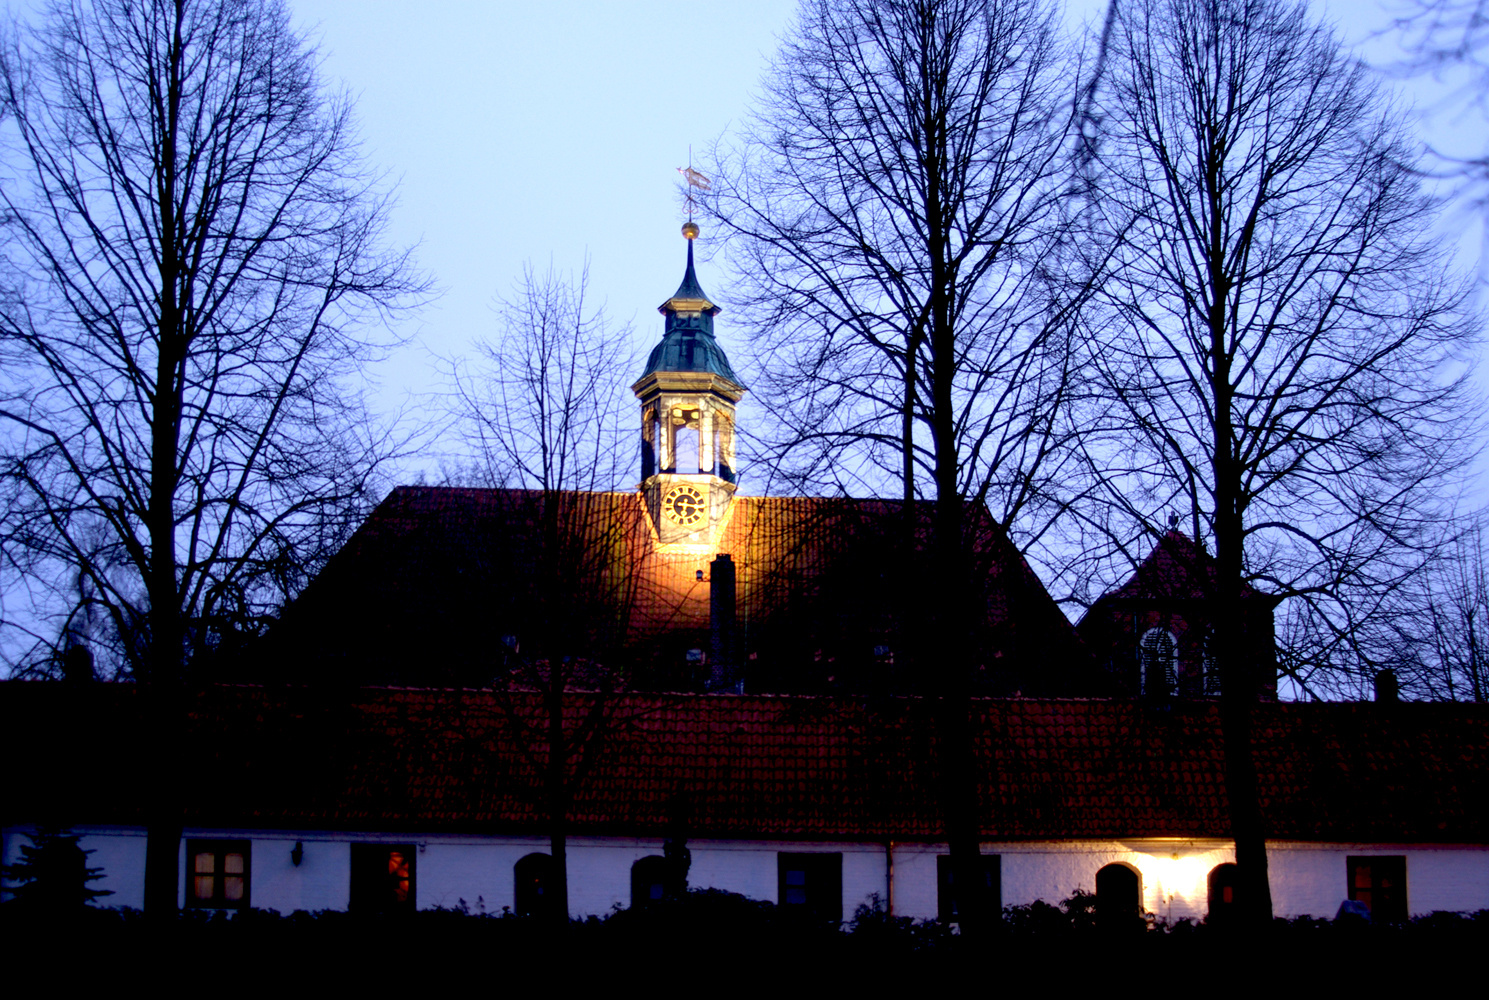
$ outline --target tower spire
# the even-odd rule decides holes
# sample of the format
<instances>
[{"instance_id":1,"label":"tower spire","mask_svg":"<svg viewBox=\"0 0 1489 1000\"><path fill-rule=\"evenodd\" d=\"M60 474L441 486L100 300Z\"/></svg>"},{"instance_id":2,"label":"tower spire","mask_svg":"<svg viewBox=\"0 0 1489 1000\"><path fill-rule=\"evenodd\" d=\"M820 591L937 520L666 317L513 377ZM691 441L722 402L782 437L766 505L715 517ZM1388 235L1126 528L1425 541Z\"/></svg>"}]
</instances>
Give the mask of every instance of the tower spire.
<instances>
[{"instance_id":1,"label":"tower spire","mask_svg":"<svg viewBox=\"0 0 1489 1000\"><path fill-rule=\"evenodd\" d=\"M683 234L687 242L687 262L684 276L675 293L657 308L665 318L663 338L650 353L642 378L661 372L678 373L710 373L727 380L742 392L743 386L714 335L714 317L722 311L703 290L697 276L694 259L694 242L699 232L697 225L691 221L683 225Z\"/></svg>"},{"instance_id":2,"label":"tower spire","mask_svg":"<svg viewBox=\"0 0 1489 1000\"><path fill-rule=\"evenodd\" d=\"M677 291L657 309L665 318L663 337L651 352L641 377L632 387L642 406L642 491L659 545L707 550L715 543L730 508L737 478L734 445L735 406L746 391L714 336L714 318L721 310L703 290L697 276L693 246L700 229L690 218L681 229L687 244L686 270Z\"/></svg>"}]
</instances>

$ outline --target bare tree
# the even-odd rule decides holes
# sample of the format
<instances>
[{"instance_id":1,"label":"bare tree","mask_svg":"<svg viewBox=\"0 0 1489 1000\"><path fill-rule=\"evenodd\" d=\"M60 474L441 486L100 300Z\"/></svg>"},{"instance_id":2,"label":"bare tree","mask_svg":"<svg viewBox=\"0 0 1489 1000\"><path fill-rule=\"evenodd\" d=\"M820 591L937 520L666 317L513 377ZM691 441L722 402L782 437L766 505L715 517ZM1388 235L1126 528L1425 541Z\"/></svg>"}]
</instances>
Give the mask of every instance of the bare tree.
<instances>
[{"instance_id":1,"label":"bare tree","mask_svg":"<svg viewBox=\"0 0 1489 1000\"><path fill-rule=\"evenodd\" d=\"M603 309L588 301L589 267L587 260L578 276L564 276L550 268L540 277L529 262L510 294L497 300L500 335L475 344L475 360L455 358L446 364L450 409L466 453L455 479L473 485L513 487L543 491L617 489L636 474L635 445L630 426L632 398L624 382L626 373L640 368L630 326L611 322Z\"/></svg>"},{"instance_id":2,"label":"bare tree","mask_svg":"<svg viewBox=\"0 0 1489 1000\"><path fill-rule=\"evenodd\" d=\"M1385 599L1365 607L1352 642L1320 652L1308 666L1315 669L1317 685L1348 697L1371 697L1382 671L1389 671L1402 698L1483 702L1489 697L1489 569L1484 546L1482 515L1446 525L1441 543L1432 550L1421 571ZM1331 633L1326 629L1301 630L1308 639Z\"/></svg>"},{"instance_id":3,"label":"bare tree","mask_svg":"<svg viewBox=\"0 0 1489 1000\"><path fill-rule=\"evenodd\" d=\"M1420 671L1402 671L1404 686L1416 687L1432 699L1489 701L1489 568L1482 523L1476 523L1460 535L1435 574L1428 575L1427 598L1421 605L1428 619L1418 635L1420 648L1414 665L1420 665Z\"/></svg>"},{"instance_id":4,"label":"bare tree","mask_svg":"<svg viewBox=\"0 0 1489 1000\"><path fill-rule=\"evenodd\" d=\"M1103 292L1112 318L1094 352L1111 410L1091 416L1104 423L1101 443L1093 446L1116 518L1130 517L1134 534L1173 511L1214 551L1218 570L1211 617L1221 678L1228 788L1244 906L1256 921L1271 916L1264 841L1250 744L1250 708L1259 687L1256 664L1243 656L1243 585L1299 599L1345 630L1351 593L1383 593L1416 568L1453 479L1469 455L1474 405L1461 363L1475 342L1476 326L1465 309L1465 287L1447 276L1444 251L1430 237L1435 202L1420 191L1403 125L1367 74L1302 7L1279 0L1136 0L1116 14L1096 102L1101 122L1096 207L1119 240L1117 277Z\"/></svg>"},{"instance_id":5,"label":"bare tree","mask_svg":"<svg viewBox=\"0 0 1489 1000\"><path fill-rule=\"evenodd\" d=\"M477 345L475 362L457 359L447 365L452 417L469 453L459 481L500 486L508 513L503 534L532 543L514 545L496 571L526 573L520 588L499 588L515 595L499 673L493 684L497 705L538 780L535 789L549 829L552 872L545 899L551 920L568 920L566 835L572 799L604 747L607 731L617 723L615 695L626 687L629 619L643 571L638 559L650 540L635 493L614 491L639 468L625 375L640 369L629 326L613 323L588 300L588 264L576 278L549 270L539 277L529 264L510 295L499 300L499 334Z\"/></svg>"},{"instance_id":6,"label":"bare tree","mask_svg":"<svg viewBox=\"0 0 1489 1000\"><path fill-rule=\"evenodd\" d=\"M1066 333L1072 304L1062 252L1070 233L1063 187L1071 109L1062 85L1069 71L1050 7L971 0L835 0L804 5L800 23L777 57L764 102L737 153L726 158L708 204L729 233L746 317L758 331L756 392L783 426L773 445L791 482L814 490L874 491L896 481L907 500L922 495L987 499L1005 527L1036 507L1059 479L1059 427L1048 418L1070 387Z\"/></svg>"},{"instance_id":7,"label":"bare tree","mask_svg":"<svg viewBox=\"0 0 1489 1000\"><path fill-rule=\"evenodd\" d=\"M366 412L356 378L384 341L360 332L422 291L405 254L382 248L386 200L359 157L347 99L327 94L316 77L316 55L290 28L286 7L273 0L79 0L57 3L2 56L0 106L7 117L6 256L16 281L0 304L0 420L5 424L6 539L27 549L31 572L82 573L89 606L103 609L120 637L130 672L151 694L153 784L145 907L157 912L175 909L180 821L173 781L181 686L215 647L257 624L305 579L329 544L358 519L391 443Z\"/></svg>"},{"instance_id":8,"label":"bare tree","mask_svg":"<svg viewBox=\"0 0 1489 1000\"><path fill-rule=\"evenodd\" d=\"M1430 75L1449 89L1438 102L1439 109L1473 107L1481 116L1489 111L1489 20L1489 4L1482 0L1395 0L1385 6L1392 16L1389 32L1394 34L1405 59L1389 68L1399 75L1413 76ZM1443 155L1467 179L1481 183L1489 177L1489 149L1479 154L1467 156Z\"/></svg>"},{"instance_id":9,"label":"bare tree","mask_svg":"<svg viewBox=\"0 0 1489 1000\"><path fill-rule=\"evenodd\" d=\"M772 69L765 98L736 155L724 160L707 205L729 233L747 316L760 331L755 391L781 426L773 445L779 469L801 487L857 493L898 481L906 504L904 553L914 552L918 497L935 498L932 561L918 570L941 582L934 599L907 589L914 658L943 694L947 827L959 883L971 897L981 878L967 708L974 663L966 624L977 619L987 567L970 566L968 537L985 503L1004 530L1016 525L1027 545L1041 534L1041 517L1060 506L1066 484L1064 402L1074 387L1068 321L1089 283L1071 282L1065 170L1069 160L1074 86L1051 6L998 0L823 0L805 4ZM970 925L984 918L976 899L967 898L963 911Z\"/></svg>"}]
</instances>

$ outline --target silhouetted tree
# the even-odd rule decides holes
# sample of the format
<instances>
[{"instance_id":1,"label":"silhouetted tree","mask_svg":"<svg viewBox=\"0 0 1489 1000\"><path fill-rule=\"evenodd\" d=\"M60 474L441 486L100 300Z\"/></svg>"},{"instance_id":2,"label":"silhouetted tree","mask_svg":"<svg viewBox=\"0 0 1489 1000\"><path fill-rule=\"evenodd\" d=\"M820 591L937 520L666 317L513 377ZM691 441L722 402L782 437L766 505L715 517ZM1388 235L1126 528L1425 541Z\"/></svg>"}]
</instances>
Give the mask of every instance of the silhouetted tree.
<instances>
[{"instance_id":1,"label":"silhouetted tree","mask_svg":"<svg viewBox=\"0 0 1489 1000\"><path fill-rule=\"evenodd\" d=\"M506 488L501 501L509 508L507 534L531 543L511 550L498 572L523 571L507 623L493 686L501 712L540 783L536 790L548 823L553 882L543 895L554 921L568 920L566 842L570 804L602 750L607 730L615 724L616 694L628 684L625 642L641 571L636 560L647 537L635 495L612 492L636 472L634 440L623 428L632 414L624 374L640 370L629 327L613 323L588 298L588 265L576 278L549 271L539 277L529 265L509 296L500 299L497 336L477 344L476 360L448 363L449 403L469 455L457 481Z\"/></svg>"},{"instance_id":2,"label":"silhouetted tree","mask_svg":"<svg viewBox=\"0 0 1489 1000\"><path fill-rule=\"evenodd\" d=\"M102 867L88 867L87 856L95 852L83 850L79 845L79 835L55 828L43 828L28 836L32 844L19 846L21 860L4 867L4 878L17 884L8 891L11 897L7 905L34 915L61 916L72 914L100 897L113 894L111 890L91 888L88 883L103 878Z\"/></svg>"},{"instance_id":3,"label":"silhouetted tree","mask_svg":"<svg viewBox=\"0 0 1489 1000\"><path fill-rule=\"evenodd\" d=\"M1450 110L1455 114L1472 107L1482 119L1489 114L1489 5L1483 0L1397 0L1386 7L1393 14L1392 29L1406 58L1390 68L1403 76L1429 76L1448 86L1448 93L1436 102L1435 114ZM1489 146L1481 146L1477 151L1458 149L1435 149L1440 174L1460 181L1459 194L1465 196L1482 212L1489 204ZM1470 130L1454 127L1455 139Z\"/></svg>"},{"instance_id":4,"label":"silhouetted tree","mask_svg":"<svg viewBox=\"0 0 1489 1000\"><path fill-rule=\"evenodd\" d=\"M1079 384L1073 377L1069 319L1092 284L1070 247L1068 183L1074 80L1052 6L1004 0L821 0L805 3L768 76L765 96L735 155L724 159L706 204L726 229L746 300L744 310L760 331L755 389L781 428L772 444L778 470L800 487L858 493L898 480L904 500L906 559L916 548L917 498L935 498L930 560L902 578L937 580L936 588L911 584L904 593L912 625L907 655L943 698L947 828L961 885L977 886L978 824L967 707L974 671L970 622L981 621L989 567L971 565L967 536L985 503L1002 528L1018 525L1027 543L1069 498L1067 401ZM982 918L977 899L963 907L969 926Z\"/></svg>"},{"instance_id":5,"label":"silhouetted tree","mask_svg":"<svg viewBox=\"0 0 1489 1000\"><path fill-rule=\"evenodd\" d=\"M257 628L363 513L377 471L394 450L385 430L367 415L357 378L385 340L362 333L423 289L404 254L382 248L386 201L358 155L348 100L327 94L316 77L316 54L290 28L288 10L276 0L78 0L51 4L41 23L4 52L0 73L0 109L8 120L10 178L4 185L6 256L13 282L0 302L0 390L7 545L25 549L25 568L43 583L47 572L84 573L90 605L107 612L133 676L151 692L152 793L145 907L156 912L175 908L180 828L173 783L180 713L176 692L213 649ZM43 588L37 615L53 611Z\"/></svg>"},{"instance_id":6,"label":"silhouetted tree","mask_svg":"<svg viewBox=\"0 0 1489 1000\"><path fill-rule=\"evenodd\" d=\"M1256 922L1271 916L1265 850L1251 749L1250 706L1263 684L1245 655L1239 598L1246 583L1306 602L1328 619L1355 592L1381 592L1415 570L1443 509L1441 498L1468 454L1473 400L1459 364L1477 332L1430 228L1436 203L1421 191L1403 125L1360 65L1301 6L1279 0L1136 0L1117 9L1096 97L1098 165L1092 204L1116 242L1114 278L1102 288L1109 324L1093 331L1103 407L1088 418L1101 430L1089 448L1117 523L1127 519L1131 538L1172 510L1215 553L1217 571L1211 619L1221 680L1228 788L1240 876L1238 903Z\"/></svg>"}]
</instances>

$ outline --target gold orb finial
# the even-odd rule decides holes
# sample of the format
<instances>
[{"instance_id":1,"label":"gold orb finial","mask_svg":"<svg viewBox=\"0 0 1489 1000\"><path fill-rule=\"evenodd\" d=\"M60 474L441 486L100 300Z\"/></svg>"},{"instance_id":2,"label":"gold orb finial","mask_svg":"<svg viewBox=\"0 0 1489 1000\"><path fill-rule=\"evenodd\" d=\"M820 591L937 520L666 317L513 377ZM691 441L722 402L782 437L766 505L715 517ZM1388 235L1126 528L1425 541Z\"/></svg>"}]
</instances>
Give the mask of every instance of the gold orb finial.
<instances>
[{"instance_id":1,"label":"gold orb finial","mask_svg":"<svg viewBox=\"0 0 1489 1000\"><path fill-rule=\"evenodd\" d=\"M693 240L697 238L700 232L699 227L692 221L690 220L683 224L681 231L683 236L688 240Z\"/></svg>"}]
</instances>

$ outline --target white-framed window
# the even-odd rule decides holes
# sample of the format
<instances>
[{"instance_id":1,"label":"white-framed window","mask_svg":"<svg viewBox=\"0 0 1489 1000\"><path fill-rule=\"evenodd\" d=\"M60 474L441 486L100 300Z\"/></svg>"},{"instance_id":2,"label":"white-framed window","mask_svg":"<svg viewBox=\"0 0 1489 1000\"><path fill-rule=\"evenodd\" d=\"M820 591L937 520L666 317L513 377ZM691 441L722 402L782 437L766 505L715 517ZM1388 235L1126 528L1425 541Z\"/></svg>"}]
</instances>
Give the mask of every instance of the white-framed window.
<instances>
[{"instance_id":1,"label":"white-framed window","mask_svg":"<svg viewBox=\"0 0 1489 1000\"><path fill-rule=\"evenodd\" d=\"M1203 694L1217 696L1221 694L1221 679L1215 653L1214 634L1212 629L1207 629L1203 638L1202 654Z\"/></svg>"},{"instance_id":2,"label":"white-framed window","mask_svg":"<svg viewBox=\"0 0 1489 1000\"><path fill-rule=\"evenodd\" d=\"M1160 695L1172 693L1176 690L1176 661L1177 643L1174 636L1165 629L1155 628L1144 633L1139 643L1140 687L1143 694Z\"/></svg>"}]
</instances>

